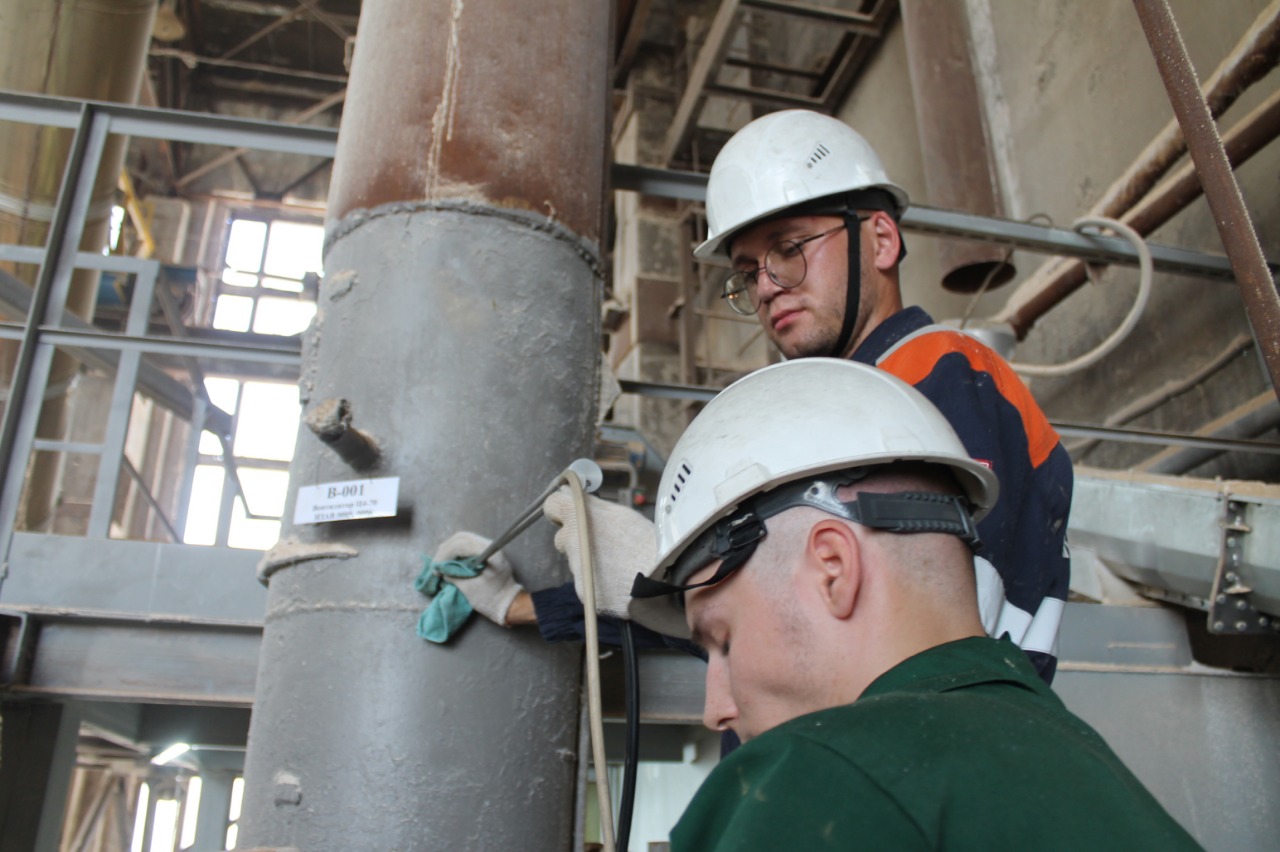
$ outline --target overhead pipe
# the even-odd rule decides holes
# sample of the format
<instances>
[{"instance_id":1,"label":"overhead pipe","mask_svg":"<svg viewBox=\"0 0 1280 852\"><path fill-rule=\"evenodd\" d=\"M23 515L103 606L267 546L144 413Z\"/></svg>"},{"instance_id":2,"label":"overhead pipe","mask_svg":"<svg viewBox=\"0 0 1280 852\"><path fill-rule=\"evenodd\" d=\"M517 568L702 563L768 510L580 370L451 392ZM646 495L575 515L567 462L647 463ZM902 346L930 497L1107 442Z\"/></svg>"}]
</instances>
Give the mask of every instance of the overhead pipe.
<instances>
[{"instance_id":1,"label":"overhead pipe","mask_svg":"<svg viewBox=\"0 0 1280 852\"><path fill-rule=\"evenodd\" d=\"M1188 375L1167 381L1159 387L1130 401L1105 417L1102 424L1105 428L1122 426L1194 388L1198 387L1254 345L1251 336L1242 334L1237 336L1215 356ZM1097 439L1090 439L1067 444L1066 448L1076 463L1080 463L1094 447L1101 442Z\"/></svg>"},{"instance_id":2,"label":"overhead pipe","mask_svg":"<svg viewBox=\"0 0 1280 852\"><path fill-rule=\"evenodd\" d=\"M1280 60L1280 0L1273 1L1261 12L1242 38L1204 84L1204 98L1214 119L1223 115L1250 86L1267 76ZM1101 215L1116 216L1136 205L1187 149L1181 128L1176 118L1169 122L1119 180L1112 184L1094 206Z\"/></svg>"},{"instance_id":3,"label":"overhead pipe","mask_svg":"<svg viewBox=\"0 0 1280 852\"><path fill-rule=\"evenodd\" d=\"M156 249L156 244L151 225L151 217L137 193L132 179L126 168L119 173L118 187L123 196L124 208L138 235L140 245L135 253L137 257L148 259L154 256Z\"/></svg>"},{"instance_id":4,"label":"overhead pipe","mask_svg":"<svg viewBox=\"0 0 1280 852\"><path fill-rule=\"evenodd\" d=\"M566 849L573 835L581 649L475 619L444 647L422 642L414 629L426 602L411 584L426 557L453 531L466 528L491 538L573 458L591 455L599 364L602 228L608 135L609 5L591 0L544 4L533 17L519 0L364 0L329 195L324 268L316 319L306 338L301 387L304 411L325 400L346 400L381 450L376 476L400 478L395 518L325 524L292 522L295 494L286 506L281 543L272 553L262 649L246 763L240 843L248 847L319 849ZM506 548L527 588L545 588L568 578L552 550L550 524L537 524ZM292 485L359 479L349 466L303 426L290 472ZM344 559L290 555L343 544Z\"/></svg>"},{"instance_id":5,"label":"overhead pipe","mask_svg":"<svg viewBox=\"0 0 1280 852\"><path fill-rule=\"evenodd\" d=\"M1183 133L1226 253L1236 276L1250 324L1276 393L1280 396L1280 297L1213 119L1203 97L1184 44L1166 0L1134 0L1135 7Z\"/></svg>"},{"instance_id":6,"label":"overhead pipe","mask_svg":"<svg viewBox=\"0 0 1280 852\"><path fill-rule=\"evenodd\" d=\"M1010 298L1004 309L994 317L993 321L1008 323L1021 340L1039 319L1088 280L1087 264L1079 259L1048 263ZM1119 219L1141 235L1148 236L1201 196L1203 188L1194 164L1189 161L1173 173L1168 180ZM1221 137L1226 156L1233 167L1238 168L1280 135L1280 93L1275 93Z\"/></svg>"},{"instance_id":7,"label":"overhead pipe","mask_svg":"<svg viewBox=\"0 0 1280 852\"><path fill-rule=\"evenodd\" d=\"M1250 439L1264 434L1280 426L1280 405L1274 393L1262 393L1220 416L1195 431L1195 435L1209 438L1228 439ZM1194 468L1221 455L1226 451L1220 448L1188 445L1169 447L1131 467L1136 471L1177 475L1186 474Z\"/></svg>"},{"instance_id":8,"label":"overhead pipe","mask_svg":"<svg viewBox=\"0 0 1280 852\"><path fill-rule=\"evenodd\" d=\"M0 0L0 89L106 101L134 103L141 85L156 6L154 0ZM48 241L63 171L72 142L73 131L0 121L0 243L43 247ZM113 134L107 140L79 250L98 252L106 243L117 178L122 169L127 139ZM55 501L58 458L43 452L32 459L28 487L17 525L40 529L47 524ZM77 362L59 352L48 380L51 393L42 406L39 433L45 437L62 437L66 426L66 389L77 368ZM100 275L82 270L73 276L66 308L84 321L92 318ZM18 350L14 345L0 342L0 386L8 386ZM0 263L1 268L33 287L37 275L33 267Z\"/></svg>"},{"instance_id":9,"label":"overhead pipe","mask_svg":"<svg viewBox=\"0 0 1280 852\"><path fill-rule=\"evenodd\" d=\"M1199 180L1191 163L1179 171L1155 193L1136 206L1187 148L1177 119L1170 121L1117 181L1108 188L1088 214L1117 218L1145 237L1190 204L1200 193ZM1249 86L1266 76L1280 61L1280 0L1272 0L1204 85L1204 97L1214 118L1221 116ZM1074 260L1051 260L1040 267L1015 292L993 320L1010 324L1019 340L1024 338L1037 321L1088 280L1085 262ZM1236 168L1280 134L1280 104L1274 96L1234 126L1222 139L1229 160Z\"/></svg>"},{"instance_id":10,"label":"overhead pipe","mask_svg":"<svg viewBox=\"0 0 1280 852\"><path fill-rule=\"evenodd\" d=\"M1003 208L986 133L971 56L968 21L964 4L902 0L901 9L912 92L918 125L929 205L982 215L1003 217ZM983 242L946 240L939 243L943 288L954 292L973 293L1005 284L1016 274L1005 247Z\"/></svg>"}]
</instances>

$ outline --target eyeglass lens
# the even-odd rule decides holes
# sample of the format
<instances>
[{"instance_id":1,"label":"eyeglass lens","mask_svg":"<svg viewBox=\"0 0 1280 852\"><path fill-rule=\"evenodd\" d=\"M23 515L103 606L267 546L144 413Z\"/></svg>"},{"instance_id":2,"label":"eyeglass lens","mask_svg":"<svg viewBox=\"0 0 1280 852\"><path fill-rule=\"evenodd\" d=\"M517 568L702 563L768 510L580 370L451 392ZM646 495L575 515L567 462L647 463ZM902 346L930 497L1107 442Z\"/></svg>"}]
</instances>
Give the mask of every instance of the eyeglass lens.
<instances>
[{"instance_id":1,"label":"eyeglass lens","mask_svg":"<svg viewBox=\"0 0 1280 852\"><path fill-rule=\"evenodd\" d=\"M735 272L726 279L724 286L724 296L733 310L744 315L754 314L759 308L757 281L761 272L768 275L775 284L784 289L791 289L801 285L808 269L800 240L787 240L774 245L766 255L763 269Z\"/></svg>"},{"instance_id":2,"label":"eyeglass lens","mask_svg":"<svg viewBox=\"0 0 1280 852\"><path fill-rule=\"evenodd\" d=\"M763 268L735 271L725 281L722 294L736 313L748 316L755 314L760 306L757 283L760 273L764 272L778 286L784 289L792 289L803 283L807 270L807 266L803 248L806 243L810 243L844 228L843 224L821 233L794 240L783 240L774 245L766 255ZM858 222L865 221L859 216Z\"/></svg>"}]
</instances>

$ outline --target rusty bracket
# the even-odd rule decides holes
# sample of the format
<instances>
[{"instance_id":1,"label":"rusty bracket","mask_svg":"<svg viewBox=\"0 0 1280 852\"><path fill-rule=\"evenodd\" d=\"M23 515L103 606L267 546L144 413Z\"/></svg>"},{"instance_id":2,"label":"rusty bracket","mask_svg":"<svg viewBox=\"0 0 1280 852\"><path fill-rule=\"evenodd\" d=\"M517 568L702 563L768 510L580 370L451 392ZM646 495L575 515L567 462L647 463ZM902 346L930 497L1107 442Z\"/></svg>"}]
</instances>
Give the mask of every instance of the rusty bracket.
<instances>
[{"instance_id":1,"label":"rusty bracket","mask_svg":"<svg viewBox=\"0 0 1280 852\"><path fill-rule=\"evenodd\" d=\"M1280 620L1259 611L1252 604L1250 597L1253 590L1244 576L1244 540L1253 530L1246 522L1246 503L1224 494L1224 516L1220 524L1222 535L1220 554L1216 569L1209 603L1208 626L1210 633L1227 635L1273 633L1280 629Z\"/></svg>"},{"instance_id":2,"label":"rusty bracket","mask_svg":"<svg viewBox=\"0 0 1280 852\"><path fill-rule=\"evenodd\" d=\"M317 437L353 468L359 472L377 467L381 457L381 449L375 439L352 425L353 413L351 403L345 399L325 399L315 404L304 414L303 421Z\"/></svg>"}]
</instances>

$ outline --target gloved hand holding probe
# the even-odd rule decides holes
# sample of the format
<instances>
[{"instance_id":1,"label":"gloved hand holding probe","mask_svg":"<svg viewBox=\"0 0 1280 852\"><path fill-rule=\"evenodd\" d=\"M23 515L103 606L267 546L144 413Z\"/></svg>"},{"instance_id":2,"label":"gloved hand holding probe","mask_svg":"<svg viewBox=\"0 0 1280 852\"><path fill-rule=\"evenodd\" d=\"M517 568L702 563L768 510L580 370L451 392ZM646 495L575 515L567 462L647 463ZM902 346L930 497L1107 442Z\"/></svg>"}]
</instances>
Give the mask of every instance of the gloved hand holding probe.
<instances>
[{"instance_id":1,"label":"gloved hand holding probe","mask_svg":"<svg viewBox=\"0 0 1280 852\"><path fill-rule=\"evenodd\" d=\"M587 495L585 499L591 546L591 561L595 568L595 589L596 609L599 614L627 620L631 587L636 575L651 570L656 557L656 542L653 524L641 514L624 506ZM580 551L578 529L580 521L575 510L573 498L568 486L563 486L548 497L543 504L544 515L560 527L554 538L555 547L567 557L574 580L574 587L580 600L584 600L583 577L583 561Z\"/></svg>"},{"instance_id":2,"label":"gloved hand holding probe","mask_svg":"<svg viewBox=\"0 0 1280 852\"><path fill-rule=\"evenodd\" d=\"M650 571L657 552L653 524L641 514L623 506L587 495L585 499L594 566L596 613L619 619L629 619L630 589L637 573ZM439 581L453 584L475 611L501 626L540 624L532 596L513 577L511 563L502 550L489 557L488 566L473 577L462 571L450 571ZM557 549L566 556L573 575L577 606L584 596L583 567L579 544L579 520L568 485L552 493L542 504L543 515L560 527L553 540ZM477 556L490 545L490 540L470 532L457 532L439 546L433 558L436 564ZM553 595L557 603L550 606L560 616L566 612L559 588L539 593ZM645 625L661 631L659 625Z\"/></svg>"},{"instance_id":3,"label":"gloved hand holding probe","mask_svg":"<svg viewBox=\"0 0 1280 852\"><path fill-rule=\"evenodd\" d=\"M488 559L487 566L476 576L468 578L450 576L447 581L456 586L466 598L472 609L499 625L506 626L506 614L513 601L524 588L514 579L512 563L501 550ZM491 544L490 540L470 532L457 532L444 541L437 549L433 560L438 563L454 560L463 560L480 554Z\"/></svg>"}]
</instances>

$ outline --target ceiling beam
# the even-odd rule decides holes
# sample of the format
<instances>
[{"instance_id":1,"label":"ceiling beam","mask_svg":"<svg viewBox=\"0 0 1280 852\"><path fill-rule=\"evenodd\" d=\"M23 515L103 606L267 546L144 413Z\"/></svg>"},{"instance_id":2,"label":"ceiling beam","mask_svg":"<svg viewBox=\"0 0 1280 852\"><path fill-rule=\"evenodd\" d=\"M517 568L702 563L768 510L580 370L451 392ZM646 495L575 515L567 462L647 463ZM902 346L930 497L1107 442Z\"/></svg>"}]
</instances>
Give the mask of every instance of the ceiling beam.
<instances>
[{"instance_id":1,"label":"ceiling beam","mask_svg":"<svg viewBox=\"0 0 1280 852\"><path fill-rule=\"evenodd\" d=\"M346 74L334 74L297 69L268 64L201 56L184 50L160 47L151 47L150 56L176 58L189 68L194 69L201 65L239 69L282 76L346 84L348 78Z\"/></svg>"},{"instance_id":2,"label":"ceiling beam","mask_svg":"<svg viewBox=\"0 0 1280 852\"><path fill-rule=\"evenodd\" d=\"M282 17L291 15L296 11L296 7L284 4L254 2L254 0L200 0L200 5L208 9L212 9L266 17ZM346 28L355 29L358 23L358 16L324 12L326 16L341 26Z\"/></svg>"},{"instance_id":3,"label":"ceiling beam","mask_svg":"<svg viewBox=\"0 0 1280 852\"><path fill-rule=\"evenodd\" d=\"M273 32L306 15L320 0L300 0L299 5L292 13L279 17L275 21L264 26L248 37L222 54L219 58L225 60L232 57Z\"/></svg>"},{"instance_id":4,"label":"ceiling beam","mask_svg":"<svg viewBox=\"0 0 1280 852\"><path fill-rule=\"evenodd\" d=\"M876 19L875 12L871 14L828 7L822 7L783 0L742 0L742 5L761 11L808 19L822 23L832 24L879 38L882 34L881 23Z\"/></svg>"},{"instance_id":5,"label":"ceiling beam","mask_svg":"<svg viewBox=\"0 0 1280 852\"><path fill-rule=\"evenodd\" d=\"M729 49L732 33L738 23L740 8L740 0L723 0L710 27L690 73L688 82L681 97L665 142L662 158L663 165L670 165L677 155L687 144L692 134L706 96L705 88L722 63Z\"/></svg>"},{"instance_id":6,"label":"ceiling beam","mask_svg":"<svg viewBox=\"0 0 1280 852\"><path fill-rule=\"evenodd\" d=\"M220 155L205 163L180 177L175 183L175 188L182 188L204 175L230 162L236 160L251 149L244 147L240 147ZM346 89L325 98L293 117L287 124L300 124L317 115L344 101L346 96Z\"/></svg>"}]
</instances>

